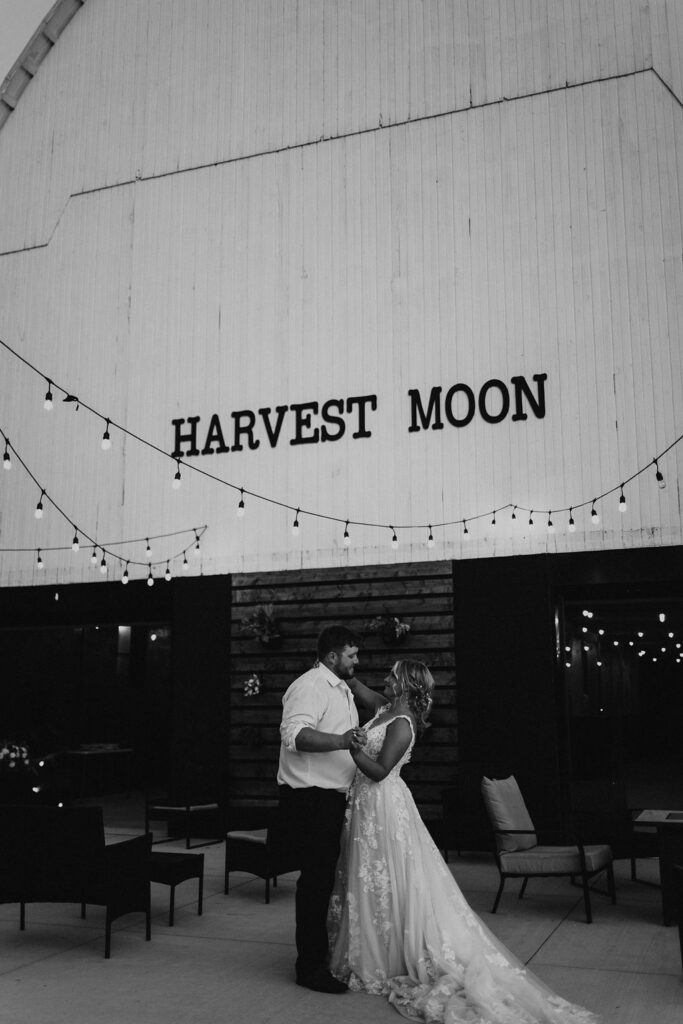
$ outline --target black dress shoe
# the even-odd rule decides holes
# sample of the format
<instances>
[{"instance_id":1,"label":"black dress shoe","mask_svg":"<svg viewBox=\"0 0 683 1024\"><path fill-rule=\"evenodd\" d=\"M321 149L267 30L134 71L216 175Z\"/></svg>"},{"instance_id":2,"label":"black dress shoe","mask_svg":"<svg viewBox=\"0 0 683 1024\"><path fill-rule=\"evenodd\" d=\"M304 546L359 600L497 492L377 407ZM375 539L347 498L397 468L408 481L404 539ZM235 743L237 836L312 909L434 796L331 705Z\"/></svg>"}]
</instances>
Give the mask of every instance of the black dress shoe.
<instances>
[{"instance_id":1,"label":"black dress shoe","mask_svg":"<svg viewBox=\"0 0 683 1024\"><path fill-rule=\"evenodd\" d=\"M301 986L306 987L314 991L332 994L342 994L348 990L348 986L344 983L338 980L327 970L321 969L311 974L301 975L297 976L296 983Z\"/></svg>"}]
</instances>

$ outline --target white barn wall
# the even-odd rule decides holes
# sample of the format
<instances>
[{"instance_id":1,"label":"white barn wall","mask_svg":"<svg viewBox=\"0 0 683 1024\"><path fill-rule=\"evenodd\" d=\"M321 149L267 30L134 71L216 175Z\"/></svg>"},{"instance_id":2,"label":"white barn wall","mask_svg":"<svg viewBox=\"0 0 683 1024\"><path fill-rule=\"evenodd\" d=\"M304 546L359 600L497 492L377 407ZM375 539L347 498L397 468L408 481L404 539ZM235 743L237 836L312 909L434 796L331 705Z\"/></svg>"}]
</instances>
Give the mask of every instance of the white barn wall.
<instances>
[{"instance_id":1,"label":"white barn wall","mask_svg":"<svg viewBox=\"0 0 683 1024\"><path fill-rule=\"evenodd\" d=\"M197 3L191 18L186 4L87 1L46 59L0 134L0 337L85 402L170 453L173 418L201 415L200 441L214 411L228 433L231 411L370 394L379 396L370 438L270 449L262 431L258 450L188 458L180 492L170 486L176 463L113 431L110 453L98 447L104 423L59 402L49 415L41 409L45 383L3 351L1 426L43 486L76 525L102 543L208 524L200 567L206 573L681 543L678 447L661 460L668 488L656 489L653 468L627 487L628 514L619 515L616 494L600 503L601 524L593 527L586 508L576 513L577 533L566 533L566 513L555 515L556 534L546 531L547 510L587 501L630 476L678 436L683 421L681 165L683 134L673 42L683 25L669 4L555 3ZM476 392L486 380L546 372L546 418L488 424L477 415L468 427L409 433L408 389L467 382ZM5 585L93 578L87 555L51 551L43 573L35 569L35 549L70 544L71 528L52 510L38 523L31 514L39 492L19 468L0 477L0 547L32 547L33 553L0 554L0 581ZM239 494L192 471L193 465L292 507L385 526L351 528L352 548L341 546L344 524L302 514L299 538L290 535L292 511L251 499L243 520L234 515ZM426 531L399 528L485 514L463 542L462 525L434 530L437 548L425 549ZM154 558L169 558L192 540L187 536L154 544ZM492 529L488 512L510 502L535 509L533 530L525 513L500 512ZM144 541L123 555L144 561ZM391 550L389 524L397 526L401 545ZM651 67L661 55L668 79Z\"/></svg>"}]
</instances>

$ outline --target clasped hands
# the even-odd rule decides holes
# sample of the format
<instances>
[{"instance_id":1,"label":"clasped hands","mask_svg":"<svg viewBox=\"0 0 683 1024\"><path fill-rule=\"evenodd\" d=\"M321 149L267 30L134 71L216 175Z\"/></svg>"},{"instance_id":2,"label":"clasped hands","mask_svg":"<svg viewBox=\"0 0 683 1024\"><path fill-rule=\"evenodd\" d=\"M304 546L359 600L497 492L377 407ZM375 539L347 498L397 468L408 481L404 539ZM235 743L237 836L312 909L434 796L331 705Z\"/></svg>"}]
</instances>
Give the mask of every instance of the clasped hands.
<instances>
[{"instance_id":1,"label":"clasped hands","mask_svg":"<svg viewBox=\"0 0 683 1024\"><path fill-rule=\"evenodd\" d=\"M347 731L343 736L344 744L344 749L348 749L352 753L360 751L364 747L367 742L367 735L364 729L357 727Z\"/></svg>"}]
</instances>

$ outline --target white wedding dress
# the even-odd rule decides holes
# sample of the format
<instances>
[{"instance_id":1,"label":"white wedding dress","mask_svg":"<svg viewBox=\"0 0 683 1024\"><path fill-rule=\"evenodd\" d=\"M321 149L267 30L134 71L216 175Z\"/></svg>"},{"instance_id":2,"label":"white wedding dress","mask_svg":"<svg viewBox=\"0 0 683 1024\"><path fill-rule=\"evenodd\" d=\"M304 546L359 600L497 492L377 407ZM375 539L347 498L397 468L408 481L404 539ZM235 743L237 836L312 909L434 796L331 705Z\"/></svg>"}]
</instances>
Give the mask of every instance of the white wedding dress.
<instances>
[{"instance_id":1,"label":"white wedding dress","mask_svg":"<svg viewBox=\"0 0 683 1024\"><path fill-rule=\"evenodd\" d=\"M507 950L470 908L424 824L399 770L410 760L415 733L406 752L384 780L377 784L357 770L349 795L336 881L329 912L331 972L353 990L386 996L399 1012L412 1020L456 1024L596 1024L598 1017L554 994ZM382 708L366 727L368 740L365 752L375 760L381 750L389 720L373 724L388 708Z\"/></svg>"}]
</instances>

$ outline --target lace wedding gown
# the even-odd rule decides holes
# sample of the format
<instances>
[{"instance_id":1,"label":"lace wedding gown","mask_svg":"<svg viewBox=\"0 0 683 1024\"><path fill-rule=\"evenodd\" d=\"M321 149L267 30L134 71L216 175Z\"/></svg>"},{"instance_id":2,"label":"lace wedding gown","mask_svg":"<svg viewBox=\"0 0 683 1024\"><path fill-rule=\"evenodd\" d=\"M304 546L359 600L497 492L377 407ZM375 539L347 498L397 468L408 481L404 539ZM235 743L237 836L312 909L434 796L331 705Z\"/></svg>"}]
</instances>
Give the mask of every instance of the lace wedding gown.
<instances>
[{"instance_id":1,"label":"lace wedding gown","mask_svg":"<svg viewBox=\"0 0 683 1024\"><path fill-rule=\"evenodd\" d=\"M415 733L405 754L382 782L376 784L358 770L350 790L335 886L329 912L331 972L353 990L386 996L398 1011L412 1020L455 1024L597 1024L596 1016L556 995L518 961L471 910L425 826L399 770L409 761L415 738ZM373 724L384 708L366 725L368 740L365 752L375 760L383 745L389 721Z\"/></svg>"}]
</instances>

